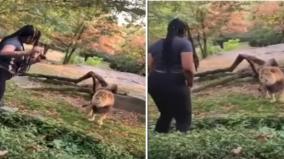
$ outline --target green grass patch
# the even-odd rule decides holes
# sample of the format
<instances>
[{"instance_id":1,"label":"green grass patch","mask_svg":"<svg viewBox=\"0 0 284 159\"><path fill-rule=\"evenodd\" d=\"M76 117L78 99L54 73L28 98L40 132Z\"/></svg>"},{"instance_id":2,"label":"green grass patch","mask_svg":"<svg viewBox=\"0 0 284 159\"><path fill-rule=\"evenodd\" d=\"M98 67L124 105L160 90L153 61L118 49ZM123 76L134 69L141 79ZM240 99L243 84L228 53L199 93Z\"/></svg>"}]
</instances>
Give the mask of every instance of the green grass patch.
<instances>
[{"instance_id":1,"label":"green grass patch","mask_svg":"<svg viewBox=\"0 0 284 159\"><path fill-rule=\"evenodd\" d=\"M95 158L134 158L134 157L120 148L113 145L108 145L100 142L100 141L86 135L83 132L70 130L58 125L45 122L26 116L19 115L6 113L0 113L0 135L1 139L0 144L0 149L4 149L9 151L7 158L21 158L26 159L51 158L74 159L80 158L84 159Z\"/></svg>"},{"instance_id":2,"label":"green grass patch","mask_svg":"<svg viewBox=\"0 0 284 159\"><path fill-rule=\"evenodd\" d=\"M284 156L284 130L277 130L265 127L256 130L252 129L238 128L240 129L227 129L223 128L219 129L201 130L203 131L195 130L187 134L176 133L166 134L156 134L151 131L149 141L149 154L150 158L160 159L164 158L171 159L187 159L191 158L198 159L239 159L241 158L246 159L250 158L261 159L282 159ZM237 148L241 146L241 151L237 154L232 152L232 150Z\"/></svg>"},{"instance_id":3,"label":"green grass patch","mask_svg":"<svg viewBox=\"0 0 284 159\"><path fill-rule=\"evenodd\" d=\"M211 112L217 113L220 114L225 114L229 115L241 113L243 114L247 114L270 113L276 113L280 110L283 110L283 105L278 103L272 103L267 99L247 95L239 93L232 93L228 92L225 94L221 94L213 96L207 96L205 100L204 97L197 97L193 96L193 111L210 113Z\"/></svg>"}]
</instances>

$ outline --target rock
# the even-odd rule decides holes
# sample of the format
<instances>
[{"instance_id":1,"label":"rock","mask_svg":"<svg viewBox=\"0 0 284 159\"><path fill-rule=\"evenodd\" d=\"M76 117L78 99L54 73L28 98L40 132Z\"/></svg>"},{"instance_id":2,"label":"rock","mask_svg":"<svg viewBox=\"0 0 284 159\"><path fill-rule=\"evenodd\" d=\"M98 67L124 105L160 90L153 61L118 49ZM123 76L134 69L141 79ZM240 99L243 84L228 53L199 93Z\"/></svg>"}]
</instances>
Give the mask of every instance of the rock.
<instances>
[{"instance_id":1,"label":"rock","mask_svg":"<svg viewBox=\"0 0 284 159\"><path fill-rule=\"evenodd\" d=\"M35 114L37 115L32 115L32 117L38 120L44 121L45 119L46 118L39 114Z\"/></svg>"},{"instance_id":2,"label":"rock","mask_svg":"<svg viewBox=\"0 0 284 159\"><path fill-rule=\"evenodd\" d=\"M235 155L237 155L237 156L241 154L242 152L242 147L238 146L238 147L234 149L233 148L231 152Z\"/></svg>"},{"instance_id":3,"label":"rock","mask_svg":"<svg viewBox=\"0 0 284 159\"><path fill-rule=\"evenodd\" d=\"M0 150L0 158L5 157L3 156L7 155L8 151L6 150Z\"/></svg>"}]
</instances>

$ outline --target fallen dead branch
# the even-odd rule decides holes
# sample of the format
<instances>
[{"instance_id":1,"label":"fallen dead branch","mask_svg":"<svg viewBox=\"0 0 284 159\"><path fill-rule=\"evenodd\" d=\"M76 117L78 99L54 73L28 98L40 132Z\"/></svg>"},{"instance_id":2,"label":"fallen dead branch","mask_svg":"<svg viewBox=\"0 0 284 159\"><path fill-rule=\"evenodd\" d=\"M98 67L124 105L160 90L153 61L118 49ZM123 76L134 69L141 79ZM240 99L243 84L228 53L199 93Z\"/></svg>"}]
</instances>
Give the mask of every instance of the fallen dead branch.
<instances>
[{"instance_id":1,"label":"fallen dead branch","mask_svg":"<svg viewBox=\"0 0 284 159\"><path fill-rule=\"evenodd\" d=\"M212 87L225 84L229 82L231 82L235 80L251 76L251 74L247 73L243 74L234 74L231 76L223 78L219 80L214 81L192 89L192 92L195 93L210 87Z\"/></svg>"}]
</instances>

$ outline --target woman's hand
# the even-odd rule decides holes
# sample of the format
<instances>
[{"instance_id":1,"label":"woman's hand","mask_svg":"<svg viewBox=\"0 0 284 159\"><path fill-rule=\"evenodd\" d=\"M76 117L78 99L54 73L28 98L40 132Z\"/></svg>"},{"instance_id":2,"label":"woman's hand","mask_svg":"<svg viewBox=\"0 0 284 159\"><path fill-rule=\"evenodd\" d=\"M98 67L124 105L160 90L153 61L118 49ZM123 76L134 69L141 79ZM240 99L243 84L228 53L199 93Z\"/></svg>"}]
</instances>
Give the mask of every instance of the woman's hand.
<instances>
[{"instance_id":1,"label":"woman's hand","mask_svg":"<svg viewBox=\"0 0 284 159\"><path fill-rule=\"evenodd\" d=\"M193 88L193 75L189 72L185 71L184 73L186 78L186 82L187 86L191 88L192 86Z\"/></svg>"},{"instance_id":2,"label":"woman's hand","mask_svg":"<svg viewBox=\"0 0 284 159\"><path fill-rule=\"evenodd\" d=\"M43 47L35 46L30 52L32 59L32 63L36 63L40 62L44 59L46 59L45 55L42 53L44 53L44 49Z\"/></svg>"},{"instance_id":3,"label":"woman's hand","mask_svg":"<svg viewBox=\"0 0 284 159\"><path fill-rule=\"evenodd\" d=\"M192 78L188 78L187 81L187 83L188 87L192 88L193 86L193 79Z\"/></svg>"},{"instance_id":4,"label":"woman's hand","mask_svg":"<svg viewBox=\"0 0 284 159\"><path fill-rule=\"evenodd\" d=\"M34 46L36 47L33 47L31 51L29 52L33 58L36 57L37 57L42 54L43 54L44 50L44 48L38 46Z\"/></svg>"},{"instance_id":5,"label":"woman's hand","mask_svg":"<svg viewBox=\"0 0 284 159\"><path fill-rule=\"evenodd\" d=\"M34 46L32 50L32 51L43 54L44 50L44 48L39 46Z\"/></svg>"}]
</instances>

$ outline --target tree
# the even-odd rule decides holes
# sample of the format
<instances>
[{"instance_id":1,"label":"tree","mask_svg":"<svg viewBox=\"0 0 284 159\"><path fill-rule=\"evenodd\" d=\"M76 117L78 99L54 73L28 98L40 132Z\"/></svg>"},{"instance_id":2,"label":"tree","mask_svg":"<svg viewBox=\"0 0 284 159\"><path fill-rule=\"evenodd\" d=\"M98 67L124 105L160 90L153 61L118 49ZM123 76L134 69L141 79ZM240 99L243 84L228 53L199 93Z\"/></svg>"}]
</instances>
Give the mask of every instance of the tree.
<instances>
[{"instance_id":1,"label":"tree","mask_svg":"<svg viewBox=\"0 0 284 159\"><path fill-rule=\"evenodd\" d=\"M98 33L108 34L118 30L112 29L117 20L117 14L121 12L126 12L131 15L130 22L134 22L145 15L144 1L122 1L118 0L112 1L108 0L104 1L98 0L92 0L84 1L86 0L71 1L61 0L55 1L45 0L40 2L35 0L21 0L7 1L4 0L0 1L1 7L0 18L1 22L0 26L2 31L2 35L5 35L10 32L15 30L24 24L29 23L33 24L43 32L43 41L48 44L53 48L57 49L66 53L63 63L67 63L77 50L81 48L87 47L89 43L98 39ZM86 34L90 32L91 28L96 28L96 34Z\"/></svg>"},{"instance_id":2,"label":"tree","mask_svg":"<svg viewBox=\"0 0 284 159\"><path fill-rule=\"evenodd\" d=\"M243 9L241 8L248 3L243 2L165 2L161 3L157 2L150 2L149 9L149 34L150 39L155 39L158 37L165 35L166 27L168 22L175 17L179 17L188 23L192 31L193 36L196 44L199 47L201 55L204 58L208 56L208 50L207 52L208 42L208 38L219 35L222 29L230 19L230 16L234 11Z\"/></svg>"},{"instance_id":3,"label":"tree","mask_svg":"<svg viewBox=\"0 0 284 159\"><path fill-rule=\"evenodd\" d=\"M278 31L282 33L284 36L284 3L279 1L280 2L274 1L276 2L262 2L254 5L254 6L252 9L252 14L251 18L255 24L256 28L258 26L262 26L262 28L272 28L272 30Z\"/></svg>"}]
</instances>

